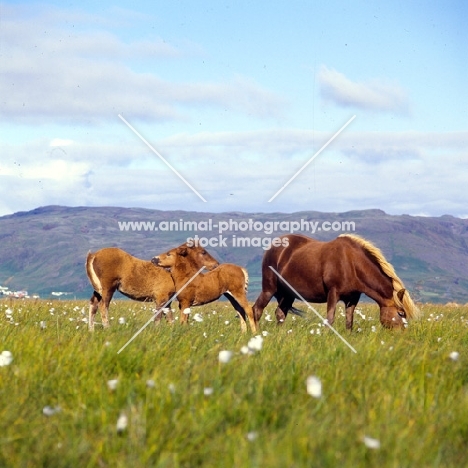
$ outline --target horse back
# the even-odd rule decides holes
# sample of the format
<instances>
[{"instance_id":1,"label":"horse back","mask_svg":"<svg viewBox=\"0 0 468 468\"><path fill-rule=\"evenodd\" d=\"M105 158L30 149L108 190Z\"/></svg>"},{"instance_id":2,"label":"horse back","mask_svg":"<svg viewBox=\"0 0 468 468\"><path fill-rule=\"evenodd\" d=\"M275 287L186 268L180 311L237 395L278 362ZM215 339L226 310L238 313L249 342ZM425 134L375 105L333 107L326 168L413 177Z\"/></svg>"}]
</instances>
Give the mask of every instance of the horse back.
<instances>
[{"instance_id":1,"label":"horse back","mask_svg":"<svg viewBox=\"0 0 468 468\"><path fill-rule=\"evenodd\" d=\"M288 239L288 246L272 247L264 256L262 266L262 290L266 291L290 294L289 288L278 278L278 274L296 289L303 297L312 302L321 302L326 301L327 294L331 287L336 287L340 290L351 291L359 287L356 277L356 269L368 261L363 250L349 239L343 238L338 238L328 242L319 241L302 235L290 234L282 237Z\"/></svg>"}]
</instances>

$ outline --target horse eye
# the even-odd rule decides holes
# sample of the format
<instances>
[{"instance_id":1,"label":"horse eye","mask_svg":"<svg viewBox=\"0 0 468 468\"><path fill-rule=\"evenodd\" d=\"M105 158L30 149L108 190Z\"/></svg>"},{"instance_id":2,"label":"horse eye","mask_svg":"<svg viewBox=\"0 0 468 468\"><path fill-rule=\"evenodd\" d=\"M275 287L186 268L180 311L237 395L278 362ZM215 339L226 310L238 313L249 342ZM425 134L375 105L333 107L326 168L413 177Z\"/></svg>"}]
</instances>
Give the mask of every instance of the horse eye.
<instances>
[{"instance_id":1,"label":"horse eye","mask_svg":"<svg viewBox=\"0 0 468 468\"><path fill-rule=\"evenodd\" d=\"M207 253L206 250L203 250L202 253L204 255Z\"/></svg>"},{"instance_id":2,"label":"horse eye","mask_svg":"<svg viewBox=\"0 0 468 468\"><path fill-rule=\"evenodd\" d=\"M404 318L405 316L406 318L406 315L404 311L397 311L397 312L399 316Z\"/></svg>"}]
</instances>

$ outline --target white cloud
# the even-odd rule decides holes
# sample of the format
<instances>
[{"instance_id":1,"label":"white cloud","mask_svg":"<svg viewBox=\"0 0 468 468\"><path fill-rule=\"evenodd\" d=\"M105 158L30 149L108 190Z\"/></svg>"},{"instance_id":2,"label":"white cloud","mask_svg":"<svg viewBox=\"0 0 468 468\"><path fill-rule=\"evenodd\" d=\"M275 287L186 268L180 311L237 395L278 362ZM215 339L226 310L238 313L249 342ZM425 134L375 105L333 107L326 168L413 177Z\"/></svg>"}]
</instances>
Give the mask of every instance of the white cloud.
<instances>
[{"instance_id":1,"label":"white cloud","mask_svg":"<svg viewBox=\"0 0 468 468\"><path fill-rule=\"evenodd\" d=\"M184 51L160 39L145 38L131 42L125 42L111 32L89 31L90 17L59 11L62 20L58 23L51 21L52 14L42 11L35 17L25 17L22 9L8 8L2 20L2 73L0 77L0 117L12 121L26 123L68 122L93 123L116 118L117 113L121 113L134 119L157 120L183 120L188 118L188 109L211 106L225 108L262 118L278 117L282 114L284 102L277 96L246 77L234 76L224 82L172 82L158 76L158 59L184 60ZM138 62L138 58L145 58L143 64ZM60 28L57 24L69 26Z\"/></svg>"},{"instance_id":2,"label":"white cloud","mask_svg":"<svg viewBox=\"0 0 468 468\"><path fill-rule=\"evenodd\" d=\"M73 144L74 143L73 140L67 139L55 138L51 140L50 145L52 147L56 147L69 146Z\"/></svg>"},{"instance_id":3,"label":"white cloud","mask_svg":"<svg viewBox=\"0 0 468 468\"><path fill-rule=\"evenodd\" d=\"M129 134L127 140L118 139L113 143L75 142L67 146L50 147L50 139L6 147L2 152L5 156L0 163L0 200L0 214L33 208L40 205L59 204L100 206L104 205L204 211L290 211L312 210L337 212L366 208L381 208L390 213L465 214L467 205L466 182L463 171L454 169L465 165L468 158L468 132L436 133L414 132L344 132L271 203L266 203L298 169L314 155L311 146L314 135L309 131L279 129L266 131L183 134L152 142L158 150L209 202L204 203L158 158ZM332 135L327 132L315 132L315 141L324 143Z\"/></svg>"},{"instance_id":4,"label":"white cloud","mask_svg":"<svg viewBox=\"0 0 468 468\"><path fill-rule=\"evenodd\" d=\"M326 66L322 66L319 71L318 78L320 84L322 97L328 101L342 107L349 107L380 112L391 112L401 114L407 114L409 110L409 100L407 94L399 85L376 79L365 82L353 82L343 74Z\"/></svg>"}]
</instances>

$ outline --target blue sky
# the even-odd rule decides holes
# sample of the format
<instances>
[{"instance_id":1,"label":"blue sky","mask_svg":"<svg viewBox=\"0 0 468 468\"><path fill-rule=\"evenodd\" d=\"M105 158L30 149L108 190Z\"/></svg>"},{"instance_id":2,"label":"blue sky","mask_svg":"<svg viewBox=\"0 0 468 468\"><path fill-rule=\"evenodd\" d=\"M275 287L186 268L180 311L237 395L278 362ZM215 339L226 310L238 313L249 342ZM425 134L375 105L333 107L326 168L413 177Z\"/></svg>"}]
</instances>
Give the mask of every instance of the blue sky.
<instances>
[{"instance_id":1,"label":"blue sky","mask_svg":"<svg viewBox=\"0 0 468 468\"><path fill-rule=\"evenodd\" d=\"M290 212L306 210L337 212L377 207L393 214L468 216L465 167L468 161L468 59L467 7L462 1L434 2L297 2L133 2L114 3L8 2L0 4L0 215L51 204L78 206L118 206L201 211ZM205 203L119 118L119 114L205 198ZM272 202L267 201L355 115L354 119Z\"/></svg>"}]
</instances>

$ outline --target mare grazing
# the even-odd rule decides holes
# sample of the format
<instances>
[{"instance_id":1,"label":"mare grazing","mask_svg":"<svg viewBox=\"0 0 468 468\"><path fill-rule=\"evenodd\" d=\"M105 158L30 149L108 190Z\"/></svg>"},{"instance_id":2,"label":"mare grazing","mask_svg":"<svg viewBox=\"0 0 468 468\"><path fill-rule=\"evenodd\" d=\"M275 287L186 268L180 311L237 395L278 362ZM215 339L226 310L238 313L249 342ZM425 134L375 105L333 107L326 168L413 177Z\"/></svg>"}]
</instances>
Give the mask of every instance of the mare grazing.
<instances>
[{"instance_id":1,"label":"mare grazing","mask_svg":"<svg viewBox=\"0 0 468 468\"><path fill-rule=\"evenodd\" d=\"M94 317L100 305L103 327L109 327L108 310L111 299L116 290L133 300L142 301L154 301L158 309L168 302L175 292L175 285L170 273L163 268L157 266L151 262L139 259L118 248L111 247L102 249L94 253L89 252L86 261L86 271L90 282L94 289L93 295L90 299L89 318L89 329L94 331ZM204 249L198 248L193 254L194 262L200 267L204 264L205 258L203 254ZM161 312L155 318L155 322L161 320Z\"/></svg>"},{"instance_id":2,"label":"mare grazing","mask_svg":"<svg viewBox=\"0 0 468 468\"><path fill-rule=\"evenodd\" d=\"M264 254L262 265L262 290L253 307L256 320L260 320L264 309L274 295L279 303L275 313L279 324L283 322L297 297L285 283L272 271L271 266L307 301L315 303L327 303L327 320L330 325L334 323L336 305L339 300L344 302L346 309L346 328L351 330L353 325L353 313L362 293L376 301L380 308L380 323L387 328L405 327L408 319L416 318L419 312L392 266L375 245L359 236L344 234L329 242L321 242L302 235L290 234L282 237L288 240L288 246L273 247Z\"/></svg>"},{"instance_id":3,"label":"mare grazing","mask_svg":"<svg viewBox=\"0 0 468 468\"><path fill-rule=\"evenodd\" d=\"M177 295L181 312L181 323L187 323L190 307L202 305L215 301L222 295L228 299L241 318L241 329L244 333L247 328L246 322L248 318L252 332L257 332L257 325L252 308L248 302L246 294L248 283L248 274L247 270L237 265L227 263L219 265L214 258L212 259L218 266L206 274L200 273ZM196 274L199 268L194 261L191 247L183 245L151 259L157 265L169 268L177 290L178 291Z\"/></svg>"}]
</instances>

